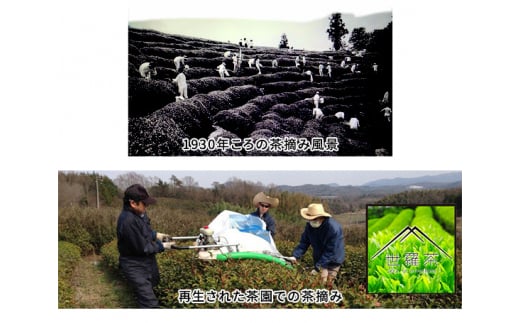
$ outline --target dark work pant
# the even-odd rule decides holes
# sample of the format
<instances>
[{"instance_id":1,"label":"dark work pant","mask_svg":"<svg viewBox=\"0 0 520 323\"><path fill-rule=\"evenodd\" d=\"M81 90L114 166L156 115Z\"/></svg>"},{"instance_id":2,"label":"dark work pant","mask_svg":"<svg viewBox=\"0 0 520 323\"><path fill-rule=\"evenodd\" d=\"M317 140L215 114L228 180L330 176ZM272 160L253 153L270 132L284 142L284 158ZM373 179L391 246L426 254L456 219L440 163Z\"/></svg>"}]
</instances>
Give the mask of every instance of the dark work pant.
<instances>
[{"instance_id":1,"label":"dark work pant","mask_svg":"<svg viewBox=\"0 0 520 323\"><path fill-rule=\"evenodd\" d=\"M126 257L120 257L119 264L121 270L124 276L130 284L135 294L139 308L159 308L159 303L153 291L153 287L159 283L159 274L157 264L155 258L138 258L134 257L130 258Z\"/></svg>"}]
</instances>

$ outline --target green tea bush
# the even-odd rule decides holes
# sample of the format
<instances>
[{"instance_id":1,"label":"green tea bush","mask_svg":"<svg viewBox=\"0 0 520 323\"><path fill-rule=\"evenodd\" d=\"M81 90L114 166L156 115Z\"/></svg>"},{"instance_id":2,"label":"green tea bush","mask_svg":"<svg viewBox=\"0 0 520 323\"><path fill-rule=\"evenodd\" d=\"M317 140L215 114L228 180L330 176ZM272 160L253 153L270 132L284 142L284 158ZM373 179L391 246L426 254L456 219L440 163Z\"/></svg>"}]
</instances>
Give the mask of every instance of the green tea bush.
<instances>
[{"instance_id":1,"label":"green tea bush","mask_svg":"<svg viewBox=\"0 0 520 323\"><path fill-rule=\"evenodd\" d=\"M455 234L455 207L453 206L433 206L435 218L442 224L442 225L445 230L451 234Z\"/></svg>"},{"instance_id":2,"label":"green tea bush","mask_svg":"<svg viewBox=\"0 0 520 323\"><path fill-rule=\"evenodd\" d=\"M399 213L392 222L387 228L388 231L392 234L396 234L398 233L411 223L412 220L414 216L414 210L412 209L405 209L399 212Z\"/></svg>"},{"instance_id":3,"label":"green tea bush","mask_svg":"<svg viewBox=\"0 0 520 323\"><path fill-rule=\"evenodd\" d=\"M341 267L336 280L333 286L322 286L316 276L309 275L313 265L311 247L293 271L277 264L258 260L235 260L221 261L213 260L207 261L196 259L196 252L192 250L175 250L167 251L157 256L161 277L161 281L156 291L162 307L169 308L322 308L375 308L379 307L390 308L461 308L461 265L457 266L457 292L452 295L445 294L440 297L436 295L378 294L366 294L366 245L353 246L345 245L346 259ZM343 300L339 303L322 304L282 303L278 302L261 304L218 303L189 304L179 302L179 290L222 291L232 292L236 290L243 292L249 289L295 290L300 291L304 289L328 289L335 289L341 293ZM279 221L279 233L276 240L277 247L281 254L290 256L298 242L304 223L301 228L293 224L294 231L289 240L285 239L287 224L283 221ZM102 248L103 263L111 270L118 271L118 256L116 239ZM153 210L155 214L159 210Z\"/></svg>"},{"instance_id":4,"label":"green tea bush","mask_svg":"<svg viewBox=\"0 0 520 323\"><path fill-rule=\"evenodd\" d=\"M58 239L73 243L81 248L81 253L84 255L99 251L102 246L115 237L115 221L118 214L117 208L107 207L100 209L95 208L73 207L59 208L58 219Z\"/></svg>"},{"instance_id":5,"label":"green tea bush","mask_svg":"<svg viewBox=\"0 0 520 323\"><path fill-rule=\"evenodd\" d=\"M314 276L309 273L313 267L312 256L312 250L308 251L297 265L292 270L275 263L247 259L222 261L214 260L206 261L195 258L196 254L193 250L183 250L165 251L157 256L161 277L160 284L155 288L162 307L169 308L294 308L336 308L359 307L374 307L376 302L374 297L368 298L359 290L363 275L364 248L358 247L346 247L347 260L342 267L334 285L325 287L320 281L319 276ZM324 290L335 290L342 294L343 300L337 303L327 303L321 304L297 302L249 303L218 303L188 304L179 302L179 290L195 290L196 288L204 292L215 291L237 291L245 292L250 289L261 290L265 289L281 291ZM103 262L115 270L117 266L117 245L113 242L102 248ZM280 252L285 255L290 255L297 243L292 241L280 241L277 245Z\"/></svg>"},{"instance_id":6,"label":"green tea bush","mask_svg":"<svg viewBox=\"0 0 520 323\"><path fill-rule=\"evenodd\" d=\"M63 241L58 241L58 308L71 308L74 304L74 291L71 284L71 277L75 267L81 259L81 248L69 242Z\"/></svg>"},{"instance_id":7,"label":"green tea bush","mask_svg":"<svg viewBox=\"0 0 520 323\"><path fill-rule=\"evenodd\" d=\"M367 222L367 226L369 227L375 223L380 219L378 218L371 218L373 219L369 219Z\"/></svg>"},{"instance_id":8,"label":"green tea bush","mask_svg":"<svg viewBox=\"0 0 520 323\"><path fill-rule=\"evenodd\" d=\"M454 237L446 231L444 229L440 223L434 218L433 213L433 209L428 206L418 206L415 210L415 216L410 225L412 226L416 226L424 232L428 232L428 235L433 239L439 241L446 242L451 247Z\"/></svg>"},{"instance_id":9,"label":"green tea bush","mask_svg":"<svg viewBox=\"0 0 520 323\"><path fill-rule=\"evenodd\" d=\"M370 226L368 228L368 233L370 237L374 232L376 232L382 230L389 226L397 216L399 214L393 213L387 213L381 218Z\"/></svg>"},{"instance_id":10,"label":"green tea bush","mask_svg":"<svg viewBox=\"0 0 520 323\"><path fill-rule=\"evenodd\" d=\"M100 255L102 256L102 261L104 266L109 270L114 273L118 273L119 271L119 253L117 247L117 239L115 239L110 242L106 244L102 247L100 251Z\"/></svg>"},{"instance_id":11,"label":"green tea bush","mask_svg":"<svg viewBox=\"0 0 520 323\"><path fill-rule=\"evenodd\" d=\"M311 308L343 307L347 305L342 301L337 303L315 304L283 302L242 304L238 303L220 303L188 304L179 302L179 290L193 290L198 289L205 292L213 290L232 292L236 290L243 292L252 289L260 290L264 289L286 291L301 291L305 289L320 290L326 290L327 286L323 286L318 276L310 275L310 271L313 265L310 251L302 258L300 264L293 270L274 263L248 259L220 261L216 260L206 261L195 258L195 252L191 250L177 250L173 251L165 251L157 256L162 281L156 289L156 293L162 306L166 308L270 308L274 307L285 308ZM106 265L113 269L117 268L117 244L113 242L103 248L103 260ZM290 255L296 244L292 242L280 242L278 247L281 252ZM328 286L333 289L339 290L339 286ZM347 280L346 276L338 279Z\"/></svg>"}]
</instances>

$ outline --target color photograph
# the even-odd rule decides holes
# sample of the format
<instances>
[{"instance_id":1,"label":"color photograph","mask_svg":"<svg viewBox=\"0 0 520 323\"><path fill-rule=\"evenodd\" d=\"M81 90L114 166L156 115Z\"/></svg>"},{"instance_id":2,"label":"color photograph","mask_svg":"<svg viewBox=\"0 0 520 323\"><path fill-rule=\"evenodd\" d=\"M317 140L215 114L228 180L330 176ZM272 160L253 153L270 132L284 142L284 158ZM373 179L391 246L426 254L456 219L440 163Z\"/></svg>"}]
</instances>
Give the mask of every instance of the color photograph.
<instances>
[{"instance_id":1,"label":"color photograph","mask_svg":"<svg viewBox=\"0 0 520 323\"><path fill-rule=\"evenodd\" d=\"M462 308L461 248L462 171L331 171L327 172L201 171L59 171L58 176L59 195L58 202L59 308L271 309L293 309ZM455 255L455 212L457 216L457 255ZM407 205L388 207L399 201ZM448 202L450 206L438 205L438 201Z\"/></svg>"}]
</instances>

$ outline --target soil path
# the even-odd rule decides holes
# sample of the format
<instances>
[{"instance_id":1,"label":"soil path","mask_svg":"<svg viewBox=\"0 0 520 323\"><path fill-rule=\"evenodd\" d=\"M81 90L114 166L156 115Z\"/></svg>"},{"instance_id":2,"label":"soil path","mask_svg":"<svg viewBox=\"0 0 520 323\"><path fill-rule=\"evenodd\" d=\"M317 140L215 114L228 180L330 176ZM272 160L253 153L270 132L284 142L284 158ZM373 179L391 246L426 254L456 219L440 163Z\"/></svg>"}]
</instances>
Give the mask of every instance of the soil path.
<instances>
[{"instance_id":1,"label":"soil path","mask_svg":"<svg viewBox=\"0 0 520 323\"><path fill-rule=\"evenodd\" d=\"M74 302L78 308L131 308L135 307L131 292L126 285L122 282L120 278L107 272L101 265L101 256L97 255L91 255L82 258L75 270L73 277L73 287L75 291Z\"/></svg>"}]
</instances>

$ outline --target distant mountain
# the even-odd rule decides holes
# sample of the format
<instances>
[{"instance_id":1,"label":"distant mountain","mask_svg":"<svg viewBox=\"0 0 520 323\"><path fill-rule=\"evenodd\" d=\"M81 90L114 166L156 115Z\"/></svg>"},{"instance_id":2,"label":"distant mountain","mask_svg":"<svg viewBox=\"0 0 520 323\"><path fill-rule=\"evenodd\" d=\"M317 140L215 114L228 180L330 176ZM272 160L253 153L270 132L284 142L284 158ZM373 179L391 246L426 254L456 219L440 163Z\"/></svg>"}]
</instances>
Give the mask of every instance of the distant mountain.
<instances>
[{"instance_id":1,"label":"distant mountain","mask_svg":"<svg viewBox=\"0 0 520 323\"><path fill-rule=\"evenodd\" d=\"M403 178L383 179L370 182L360 186L341 186L335 183L329 184L312 185L310 184L296 186L282 185L276 187L281 191L298 192L312 196L326 198L330 199L340 197L347 197L356 199L369 198L380 198L390 194L396 194L407 190L428 189L445 189L458 188L462 187L462 176L460 172L430 176L426 176L411 178Z\"/></svg>"},{"instance_id":2,"label":"distant mountain","mask_svg":"<svg viewBox=\"0 0 520 323\"><path fill-rule=\"evenodd\" d=\"M340 185L336 183L327 183L329 184L325 184L325 185L333 187L339 187Z\"/></svg>"},{"instance_id":3,"label":"distant mountain","mask_svg":"<svg viewBox=\"0 0 520 323\"><path fill-rule=\"evenodd\" d=\"M419 177L411 178L404 178L382 179L369 182L364 184L363 186L379 187L384 186L412 186L410 185L427 187L438 186L432 184L448 184L458 182L462 182L462 172L452 172L454 173L449 173L437 175L431 175Z\"/></svg>"}]
</instances>

